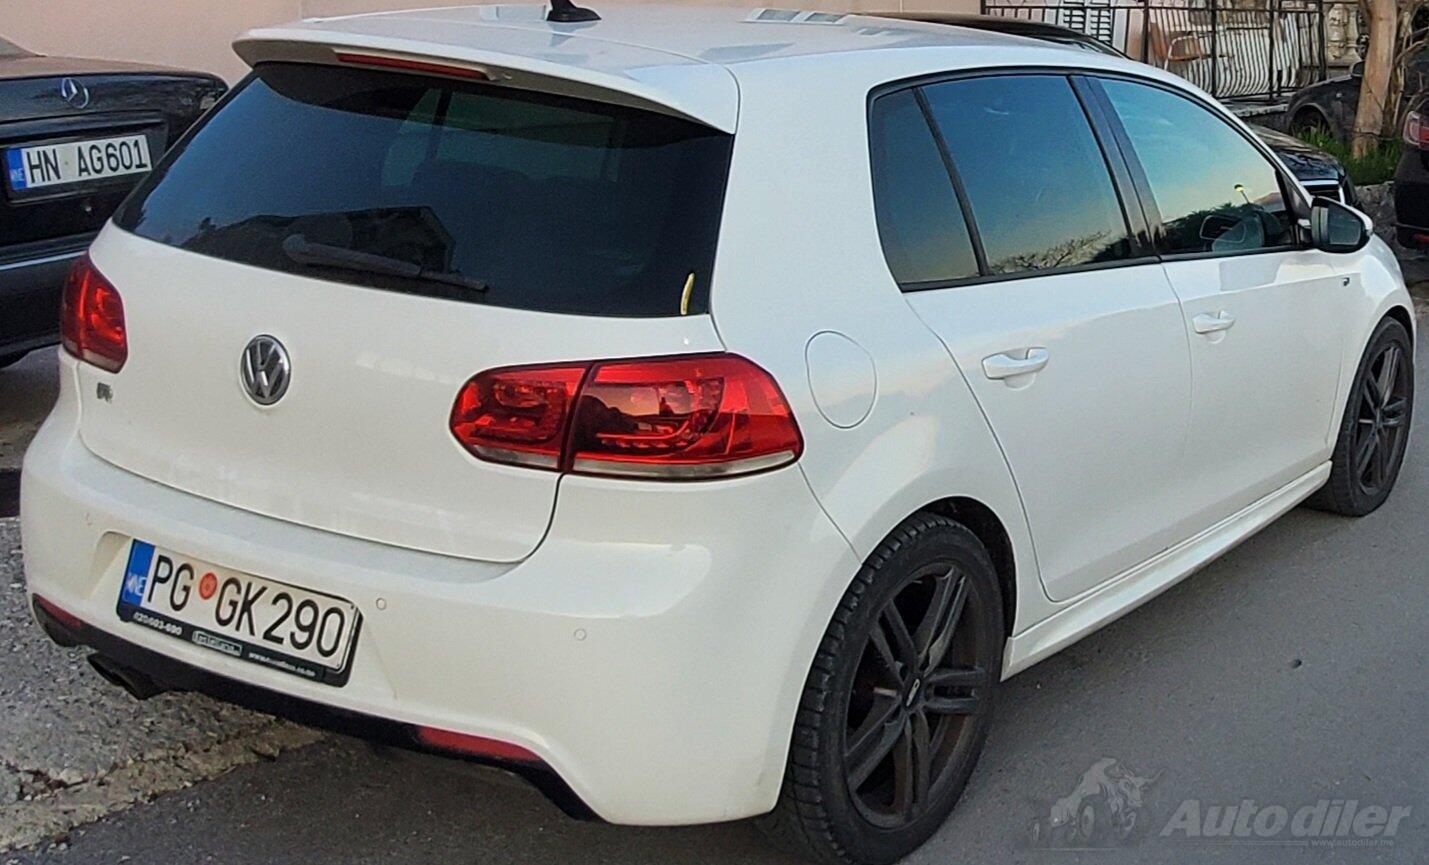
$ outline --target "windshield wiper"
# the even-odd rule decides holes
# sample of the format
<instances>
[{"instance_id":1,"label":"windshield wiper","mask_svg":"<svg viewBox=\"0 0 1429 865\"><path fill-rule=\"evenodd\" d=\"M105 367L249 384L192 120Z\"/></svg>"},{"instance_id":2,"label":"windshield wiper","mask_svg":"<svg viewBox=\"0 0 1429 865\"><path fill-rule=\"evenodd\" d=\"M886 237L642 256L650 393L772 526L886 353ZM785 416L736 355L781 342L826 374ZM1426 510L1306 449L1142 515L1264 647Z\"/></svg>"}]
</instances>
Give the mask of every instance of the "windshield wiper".
<instances>
[{"instance_id":1,"label":"windshield wiper","mask_svg":"<svg viewBox=\"0 0 1429 865\"><path fill-rule=\"evenodd\" d=\"M301 264L331 267L453 286L475 292L485 293L490 287L484 281L453 271L439 271L426 269L415 263L392 257L309 241L303 234L293 234L284 239L281 250L292 260Z\"/></svg>"}]
</instances>

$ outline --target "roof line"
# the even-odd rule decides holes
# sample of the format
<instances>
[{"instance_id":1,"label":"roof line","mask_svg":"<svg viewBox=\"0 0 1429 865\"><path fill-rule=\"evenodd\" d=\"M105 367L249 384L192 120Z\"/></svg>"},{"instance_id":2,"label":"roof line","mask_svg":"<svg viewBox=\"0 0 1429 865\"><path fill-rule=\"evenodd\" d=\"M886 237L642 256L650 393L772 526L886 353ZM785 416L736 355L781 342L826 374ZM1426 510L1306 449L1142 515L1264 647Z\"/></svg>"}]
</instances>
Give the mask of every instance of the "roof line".
<instances>
[{"instance_id":1,"label":"roof line","mask_svg":"<svg viewBox=\"0 0 1429 865\"><path fill-rule=\"evenodd\" d=\"M572 38L580 38L633 49L656 52L688 60L696 63L728 69L727 64L713 62L706 59L663 47L615 39L583 32L569 32L553 29L549 32ZM542 31L529 27L515 26L505 23L479 20L472 22L463 22L464 26L484 27L529 33ZM485 4L468 4L464 6L445 6L427 7L415 10L399 10L403 12L421 13L451 9L474 8ZM416 14L412 19L437 24L449 23L433 18L426 18ZM394 14L390 12L382 12L381 15Z\"/></svg>"}]
</instances>

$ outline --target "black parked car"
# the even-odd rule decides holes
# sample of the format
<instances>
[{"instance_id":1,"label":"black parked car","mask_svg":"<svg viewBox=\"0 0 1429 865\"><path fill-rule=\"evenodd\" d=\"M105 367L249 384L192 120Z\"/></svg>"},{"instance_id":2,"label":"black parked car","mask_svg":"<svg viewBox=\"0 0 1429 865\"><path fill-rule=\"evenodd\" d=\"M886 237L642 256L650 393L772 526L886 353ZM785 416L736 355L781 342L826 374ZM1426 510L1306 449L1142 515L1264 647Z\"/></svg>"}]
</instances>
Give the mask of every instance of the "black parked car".
<instances>
[{"instance_id":1,"label":"black parked car","mask_svg":"<svg viewBox=\"0 0 1429 865\"><path fill-rule=\"evenodd\" d=\"M1265 127L1251 124L1251 129L1272 150L1278 155L1312 195L1332 197L1352 206L1358 206L1358 199L1354 187L1342 165L1335 157L1296 138ZM931 12L875 12L878 16L953 25L1038 39L1128 59L1124 53L1091 36L1069 28L1024 18Z\"/></svg>"},{"instance_id":2,"label":"black parked car","mask_svg":"<svg viewBox=\"0 0 1429 865\"><path fill-rule=\"evenodd\" d=\"M1362 79L1363 61L1353 65L1349 74L1327 79L1307 86L1296 92L1288 104L1286 113L1291 131L1320 130L1342 141L1349 141L1358 107ZM1404 93L1411 98L1416 94L1429 92L1429 48L1425 48L1412 55L1407 62ZM1421 41L1429 37L1429 31L1416 33L1414 38Z\"/></svg>"},{"instance_id":3,"label":"black parked car","mask_svg":"<svg viewBox=\"0 0 1429 865\"><path fill-rule=\"evenodd\" d=\"M1429 93L1425 93L1412 108L1407 118L1404 131L1405 147L1395 174L1395 197L1397 236L1400 244L1408 248L1429 250Z\"/></svg>"},{"instance_id":4,"label":"black parked car","mask_svg":"<svg viewBox=\"0 0 1429 865\"><path fill-rule=\"evenodd\" d=\"M81 254L123 197L204 110L223 94L227 86L214 76L113 62L34 55L0 38L0 220L0 368L13 363L29 351L58 341L59 305L63 280L72 260Z\"/></svg>"}]
</instances>

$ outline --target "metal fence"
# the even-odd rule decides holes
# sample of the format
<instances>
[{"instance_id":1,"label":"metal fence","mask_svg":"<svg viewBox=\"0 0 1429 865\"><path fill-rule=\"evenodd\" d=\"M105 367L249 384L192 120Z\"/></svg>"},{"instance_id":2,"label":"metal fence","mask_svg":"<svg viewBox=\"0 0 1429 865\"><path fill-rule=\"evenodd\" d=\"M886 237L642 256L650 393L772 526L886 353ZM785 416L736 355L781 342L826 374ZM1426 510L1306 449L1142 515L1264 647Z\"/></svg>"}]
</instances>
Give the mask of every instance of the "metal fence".
<instances>
[{"instance_id":1,"label":"metal fence","mask_svg":"<svg viewBox=\"0 0 1429 865\"><path fill-rule=\"evenodd\" d=\"M1324 79L1329 73L1329 60L1336 46L1327 45L1327 15L1334 5L1354 5L1352 0L1186 0L1180 3L1127 0L981 0L984 14L1023 18L1067 27L1095 37L1136 59L1178 74L1221 99L1258 98L1277 100L1303 86Z\"/></svg>"}]
</instances>

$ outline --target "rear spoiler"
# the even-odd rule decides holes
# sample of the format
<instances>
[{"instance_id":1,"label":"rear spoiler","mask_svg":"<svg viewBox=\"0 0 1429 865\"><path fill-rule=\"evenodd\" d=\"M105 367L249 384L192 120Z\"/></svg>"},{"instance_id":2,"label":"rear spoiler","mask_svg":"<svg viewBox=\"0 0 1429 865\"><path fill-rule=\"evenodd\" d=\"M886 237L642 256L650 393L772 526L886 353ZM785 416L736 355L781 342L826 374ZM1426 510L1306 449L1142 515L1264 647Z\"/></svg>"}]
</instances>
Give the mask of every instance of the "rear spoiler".
<instances>
[{"instance_id":1,"label":"rear spoiler","mask_svg":"<svg viewBox=\"0 0 1429 865\"><path fill-rule=\"evenodd\" d=\"M727 133L734 133L738 107L738 90L732 75L722 67L659 51L564 34L566 43L583 43L575 50L553 48L550 33L498 26L478 28L485 41L510 47L514 50L320 29L304 23L291 26L253 30L233 43L234 52L250 67L269 60L334 65L380 66L424 74L486 80L496 85L558 94L650 110L691 120Z\"/></svg>"}]
</instances>

